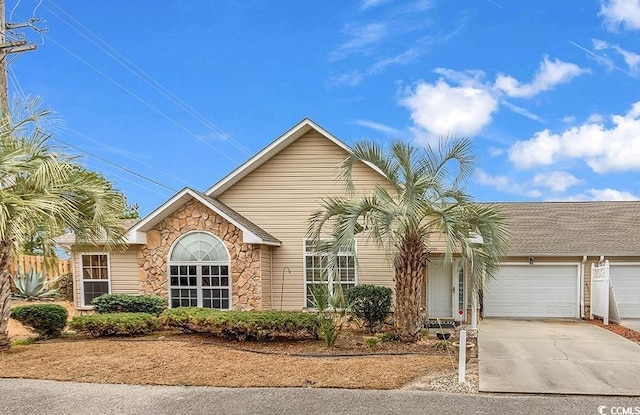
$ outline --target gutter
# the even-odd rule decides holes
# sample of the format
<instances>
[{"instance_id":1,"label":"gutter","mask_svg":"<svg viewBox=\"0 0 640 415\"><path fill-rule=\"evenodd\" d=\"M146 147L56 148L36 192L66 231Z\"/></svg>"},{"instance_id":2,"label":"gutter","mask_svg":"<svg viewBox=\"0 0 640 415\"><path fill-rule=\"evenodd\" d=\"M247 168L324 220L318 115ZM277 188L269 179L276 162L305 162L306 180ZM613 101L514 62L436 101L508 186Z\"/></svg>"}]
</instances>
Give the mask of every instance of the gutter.
<instances>
[{"instance_id":1,"label":"gutter","mask_svg":"<svg viewBox=\"0 0 640 415\"><path fill-rule=\"evenodd\" d=\"M581 318L585 319L585 303L584 299L585 293L585 266L587 259L586 254L582 259L580 267L580 314Z\"/></svg>"}]
</instances>

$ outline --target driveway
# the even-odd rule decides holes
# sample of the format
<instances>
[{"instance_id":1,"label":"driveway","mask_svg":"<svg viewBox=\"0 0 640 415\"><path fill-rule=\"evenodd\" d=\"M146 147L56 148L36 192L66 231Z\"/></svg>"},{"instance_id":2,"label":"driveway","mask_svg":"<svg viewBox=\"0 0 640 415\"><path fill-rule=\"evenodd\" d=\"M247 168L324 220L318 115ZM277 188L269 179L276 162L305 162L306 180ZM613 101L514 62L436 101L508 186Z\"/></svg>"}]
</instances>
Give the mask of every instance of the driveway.
<instances>
[{"instance_id":1,"label":"driveway","mask_svg":"<svg viewBox=\"0 0 640 415\"><path fill-rule=\"evenodd\" d=\"M544 393L561 394L614 395L640 396L640 346L611 332L577 320L532 320L486 319L480 323L478 338L479 390L484 392Z\"/></svg>"}]
</instances>

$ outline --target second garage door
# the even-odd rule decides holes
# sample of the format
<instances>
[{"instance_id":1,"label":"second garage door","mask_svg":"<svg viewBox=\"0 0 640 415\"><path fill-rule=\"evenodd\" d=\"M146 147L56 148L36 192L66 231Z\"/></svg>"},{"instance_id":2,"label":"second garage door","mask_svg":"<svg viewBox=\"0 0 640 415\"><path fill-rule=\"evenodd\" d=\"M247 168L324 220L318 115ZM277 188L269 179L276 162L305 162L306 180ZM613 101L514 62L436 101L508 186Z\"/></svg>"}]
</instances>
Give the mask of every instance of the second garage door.
<instances>
[{"instance_id":1,"label":"second garage door","mask_svg":"<svg viewBox=\"0 0 640 415\"><path fill-rule=\"evenodd\" d=\"M610 277L613 291L621 318L640 318L640 266L636 264L612 264L610 266Z\"/></svg>"},{"instance_id":2,"label":"second garage door","mask_svg":"<svg viewBox=\"0 0 640 415\"><path fill-rule=\"evenodd\" d=\"M550 318L555 317L575 318L579 317L578 294L578 280L579 264L561 264L535 265L524 264L520 265L503 265L495 279L490 281L484 291L484 317Z\"/></svg>"}]
</instances>

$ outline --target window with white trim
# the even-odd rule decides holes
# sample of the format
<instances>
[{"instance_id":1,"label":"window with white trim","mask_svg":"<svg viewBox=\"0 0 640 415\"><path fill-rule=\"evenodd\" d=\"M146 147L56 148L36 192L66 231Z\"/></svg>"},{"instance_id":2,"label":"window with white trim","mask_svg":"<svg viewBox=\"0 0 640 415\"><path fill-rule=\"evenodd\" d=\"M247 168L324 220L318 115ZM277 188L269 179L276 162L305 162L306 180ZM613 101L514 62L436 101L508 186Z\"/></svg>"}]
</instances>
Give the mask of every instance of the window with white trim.
<instances>
[{"instance_id":1,"label":"window with white trim","mask_svg":"<svg viewBox=\"0 0 640 415\"><path fill-rule=\"evenodd\" d=\"M81 254L82 293L82 304L85 306L90 306L93 299L101 295L110 293L110 281L109 258L107 253L92 253L90 254Z\"/></svg>"},{"instance_id":2,"label":"window with white trim","mask_svg":"<svg viewBox=\"0 0 640 415\"><path fill-rule=\"evenodd\" d=\"M192 232L182 236L175 244L171 252L169 260L169 301L170 307L201 307L219 309L231 309L230 295L231 291L230 256L223 242L214 235L204 232Z\"/></svg>"},{"instance_id":3,"label":"window with white trim","mask_svg":"<svg viewBox=\"0 0 640 415\"><path fill-rule=\"evenodd\" d=\"M345 292L357 284L357 278L355 259L355 240L352 249L348 249L340 250L336 259L334 267L330 267L328 253L318 252L310 240L304 240L304 252L305 258L304 265L305 281L306 307L314 307L314 300L313 295L316 288L324 285L328 286L328 291L331 296L336 285L339 284L343 292Z\"/></svg>"}]
</instances>

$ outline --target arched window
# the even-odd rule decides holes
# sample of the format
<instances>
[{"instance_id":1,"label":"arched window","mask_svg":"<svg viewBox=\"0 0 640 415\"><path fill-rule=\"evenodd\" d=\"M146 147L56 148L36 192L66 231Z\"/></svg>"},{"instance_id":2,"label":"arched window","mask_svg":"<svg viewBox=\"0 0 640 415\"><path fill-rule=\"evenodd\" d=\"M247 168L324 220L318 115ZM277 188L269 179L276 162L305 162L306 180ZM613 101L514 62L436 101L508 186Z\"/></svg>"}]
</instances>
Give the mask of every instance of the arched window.
<instances>
[{"instance_id":1,"label":"arched window","mask_svg":"<svg viewBox=\"0 0 640 415\"><path fill-rule=\"evenodd\" d=\"M230 256L223 242L214 235L204 232L191 232L182 236L174 243L169 258L169 307L192 306L220 309L230 309L231 276L230 271Z\"/></svg>"}]
</instances>

